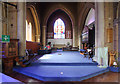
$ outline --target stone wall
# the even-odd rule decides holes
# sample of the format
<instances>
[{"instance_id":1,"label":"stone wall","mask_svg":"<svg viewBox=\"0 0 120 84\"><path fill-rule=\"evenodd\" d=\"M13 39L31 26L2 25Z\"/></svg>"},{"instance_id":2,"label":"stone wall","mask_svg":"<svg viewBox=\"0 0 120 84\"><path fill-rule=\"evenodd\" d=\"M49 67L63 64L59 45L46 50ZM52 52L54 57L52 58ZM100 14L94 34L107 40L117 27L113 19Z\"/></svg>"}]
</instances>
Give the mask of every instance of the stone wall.
<instances>
[{"instance_id":1,"label":"stone wall","mask_svg":"<svg viewBox=\"0 0 120 84\"><path fill-rule=\"evenodd\" d=\"M8 35L10 35L10 38L13 39L17 39L17 9L15 7L8 5L8 9L7 7L8 11L7 12L8 14L7 15L8 19L7 17L8 22L7 23ZM16 3L11 3L14 4L16 5Z\"/></svg>"}]
</instances>

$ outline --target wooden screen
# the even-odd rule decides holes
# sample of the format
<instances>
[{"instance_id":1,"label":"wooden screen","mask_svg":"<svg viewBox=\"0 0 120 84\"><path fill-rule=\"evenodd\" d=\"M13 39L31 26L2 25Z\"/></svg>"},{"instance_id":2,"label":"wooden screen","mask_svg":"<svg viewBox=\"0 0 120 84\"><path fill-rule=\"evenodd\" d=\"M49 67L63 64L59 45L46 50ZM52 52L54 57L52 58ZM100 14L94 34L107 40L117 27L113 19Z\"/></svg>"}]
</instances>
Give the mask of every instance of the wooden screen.
<instances>
[{"instance_id":1,"label":"wooden screen","mask_svg":"<svg viewBox=\"0 0 120 84\"><path fill-rule=\"evenodd\" d=\"M108 28L107 31L107 42L111 43L112 41L113 43L113 29L112 28Z\"/></svg>"}]
</instances>

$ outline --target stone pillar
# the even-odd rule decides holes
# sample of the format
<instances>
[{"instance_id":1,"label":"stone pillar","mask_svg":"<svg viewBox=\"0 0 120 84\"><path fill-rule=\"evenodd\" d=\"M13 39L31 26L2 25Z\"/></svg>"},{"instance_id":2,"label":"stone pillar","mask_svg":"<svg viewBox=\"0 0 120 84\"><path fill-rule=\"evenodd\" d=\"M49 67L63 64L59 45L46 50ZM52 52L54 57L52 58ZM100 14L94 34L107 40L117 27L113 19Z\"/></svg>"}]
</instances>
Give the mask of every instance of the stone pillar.
<instances>
[{"instance_id":1,"label":"stone pillar","mask_svg":"<svg viewBox=\"0 0 120 84\"><path fill-rule=\"evenodd\" d=\"M80 32L78 39L80 40L78 40L79 44L77 45L79 45L79 49L82 49L82 36Z\"/></svg>"},{"instance_id":2,"label":"stone pillar","mask_svg":"<svg viewBox=\"0 0 120 84\"><path fill-rule=\"evenodd\" d=\"M97 22L98 14L98 5L97 7L98 3L96 1L95 6L95 56L93 58L94 61L97 61L97 57L98 55L97 54L98 50L97 52L98 48L97 50L98 44L97 45L98 42L98 38L97 40L98 36L98 26L97 28L98 20Z\"/></svg>"},{"instance_id":3,"label":"stone pillar","mask_svg":"<svg viewBox=\"0 0 120 84\"><path fill-rule=\"evenodd\" d=\"M77 47L78 45L78 37L77 26L73 26L73 47Z\"/></svg>"},{"instance_id":4,"label":"stone pillar","mask_svg":"<svg viewBox=\"0 0 120 84\"><path fill-rule=\"evenodd\" d=\"M118 65L120 68L120 3L119 1L118 10Z\"/></svg>"},{"instance_id":5,"label":"stone pillar","mask_svg":"<svg viewBox=\"0 0 120 84\"><path fill-rule=\"evenodd\" d=\"M18 2L17 5L18 10L17 8L18 12L17 17L18 18L17 29L17 37L19 40L19 56L26 56L25 50L26 48L26 3L24 2Z\"/></svg>"},{"instance_id":6,"label":"stone pillar","mask_svg":"<svg viewBox=\"0 0 120 84\"><path fill-rule=\"evenodd\" d=\"M98 62L98 51L99 53L98 48L100 47L104 47L104 2L96 2L95 5L95 58L94 56L93 60Z\"/></svg>"},{"instance_id":7,"label":"stone pillar","mask_svg":"<svg viewBox=\"0 0 120 84\"><path fill-rule=\"evenodd\" d=\"M95 39L98 39L98 47L104 47L104 41L105 43L104 38L105 34L104 33L104 2L98 2L98 15L96 19L97 19L97 37L99 37Z\"/></svg>"},{"instance_id":8,"label":"stone pillar","mask_svg":"<svg viewBox=\"0 0 120 84\"><path fill-rule=\"evenodd\" d=\"M35 35L36 37L36 42L40 42L40 35Z\"/></svg>"},{"instance_id":9,"label":"stone pillar","mask_svg":"<svg viewBox=\"0 0 120 84\"><path fill-rule=\"evenodd\" d=\"M0 1L0 72L2 72L2 44L1 40L2 36L2 3ZM1 78L1 74L0 77ZM0 80L1 82L1 79Z\"/></svg>"},{"instance_id":10,"label":"stone pillar","mask_svg":"<svg viewBox=\"0 0 120 84\"><path fill-rule=\"evenodd\" d=\"M113 32L113 49L114 51L118 51L118 38L117 40L118 36L118 17L115 21L114 19Z\"/></svg>"},{"instance_id":11,"label":"stone pillar","mask_svg":"<svg viewBox=\"0 0 120 84\"><path fill-rule=\"evenodd\" d=\"M43 46L46 46L46 26L42 26L42 42Z\"/></svg>"}]
</instances>

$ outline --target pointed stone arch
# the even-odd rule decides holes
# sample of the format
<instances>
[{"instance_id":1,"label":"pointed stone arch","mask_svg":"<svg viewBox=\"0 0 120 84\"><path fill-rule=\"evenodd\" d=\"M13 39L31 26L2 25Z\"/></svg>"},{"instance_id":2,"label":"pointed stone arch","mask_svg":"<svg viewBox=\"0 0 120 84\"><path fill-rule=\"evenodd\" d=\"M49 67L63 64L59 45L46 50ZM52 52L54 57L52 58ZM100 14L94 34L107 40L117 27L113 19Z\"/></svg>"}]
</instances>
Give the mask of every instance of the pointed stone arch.
<instances>
[{"instance_id":1,"label":"pointed stone arch","mask_svg":"<svg viewBox=\"0 0 120 84\"><path fill-rule=\"evenodd\" d=\"M81 6L82 9L78 17L78 40L79 38L78 42L79 48L80 50L82 48L82 44L80 43L82 42L81 39L82 41L81 36L82 32L84 28L86 19L89 12L91 8L95 9L95 7L94 3L84 3L83 6Z\"/></svg>"},{"instance_id":2,"label":"pointed stone arch","mask_svg":"<svg viewBox=\"0 0 120 84\"><path fill-rule=\"evenodd\" d=\"M38 14L35 7L32 5L28 6L28 7L30 10L33 16L35 24L35 28L36 32L35 31L36 37L36 41L39 42L40 42L40 33L41 35L40 27L40 23L39 19Z\"/></svg>"},{"instance_id":3,"label":"pointed stone arch","mask_svg":"<svg viewBox=\"0 0 120 84\"><path fill-rule=\"evenodd\" d=\"M78 20L79 24L78 22L79 28L79 30L82 30L80 31L81 33L84 28L85 22L90 9L91 8L84 8L79 18L79 22Z\"/></svg>"},{"instance_id":4,"label":"pointed stone arch","mask_svg":"<svg viewBox=\"0 0 120 84\"><path fill-rule=\"evenodd\" d=\"M55 11L60 9L61 10L65 12L69 17L72 23L72 29L75 23L75 20L73 15L71 11L62 5L60 4L58 5L56 7L56 5L50 8L48 12L47 12L43 21L43 24L44 26L47 25L48 18L49 18L51 14L55 12Z\"/></svg>"},{"instance_id":5,"label":"pointed stone arch","mask_svg":"<svg viewBox=\"0 0 120 84\"><path fill-rule=\"evenodd\" d=\"M50 8L49 9L45 15L45 17L44 17L42 26L43 28L41 29L43 29L42 33L43 31L42 37L43 35L42 41L43 45L46 45L46 30L47 22L52 13L53 13L58 10L60 9L61 10L65 12L69 17L71 21L72 25L72 29L74 29L75 21L75 19L71 11L64 6L65 5L59 4L57 4L55 5Z\"/></svg>"},{"instance_id":6,"label":"pointed stone arch","mask_svg":"<svg viewBox=\"0 0 120 84\"><path fill-rule=\"evenodd\" d=\"M85 3L83 8L82 8L80 16L79 14L78 23L78 29L81 30L80 32L82 32L82 31L84 27L87 16L91 8L95 9L95 7L94 3Z\"/></svg>"}]
</instances>

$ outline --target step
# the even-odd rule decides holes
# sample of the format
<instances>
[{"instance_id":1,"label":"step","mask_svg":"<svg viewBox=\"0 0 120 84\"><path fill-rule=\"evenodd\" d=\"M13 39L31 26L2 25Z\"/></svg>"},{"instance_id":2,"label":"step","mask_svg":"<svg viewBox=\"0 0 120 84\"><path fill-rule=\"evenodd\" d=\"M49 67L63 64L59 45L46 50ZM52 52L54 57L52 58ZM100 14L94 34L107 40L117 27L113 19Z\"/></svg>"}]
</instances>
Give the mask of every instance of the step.
<instances>
[{"instance_id":1,"label":"step","mask_svg":"<svg viewBox=\"0 0 120 84\"><path fill-rule=\"evenodd\" d=\"M23 63L24 67L27 67L30 63L31 62L27 62Z\"/></svg>"},{"instance_id":2,"label":"step","mask_svg":"<svg viewBox=\"0 0 120 84\"><path fill-rule=\"evenodd\" d=\"M44 65L57 66L97 66L99 64L97 63L45 63L39 62L41 63L30 63L34 65L35 64Z\"/></svg>"},{"instance_id":3,"label":"step","mask_svg":"<svg viewBox=\"0 0 120 84\"><path fill-rule=\"evenodd\" d=\"M19 60L19 62L23 62L23 63L27 61L26 59L22 60Z\"/></svg>"},{"instance_id":4,"label":"step","mask_svg":"<svg viewBox=\"0 0 120 84\"><path fill-rule=\"evenodd\" d=\"M110 70L107 68L100 68L96 66L39 66L41 65L37 66L38 65L25 68L22 68L18 66L14 67L14 71L17 71L18 72L37 79L39 80L46 81L80 81L96 76L100 74L108 72ZM34 69L34 73L33 71Z\"/></svg>"}]
</instances>

